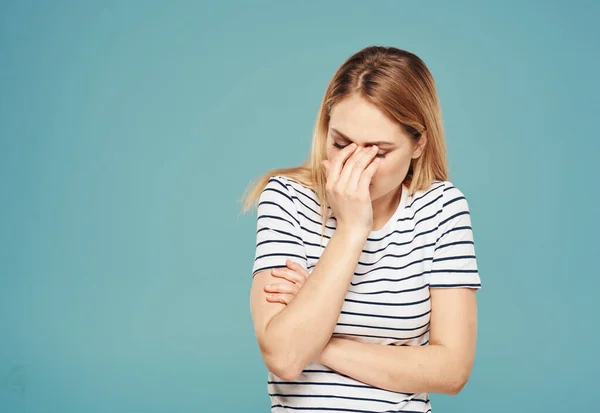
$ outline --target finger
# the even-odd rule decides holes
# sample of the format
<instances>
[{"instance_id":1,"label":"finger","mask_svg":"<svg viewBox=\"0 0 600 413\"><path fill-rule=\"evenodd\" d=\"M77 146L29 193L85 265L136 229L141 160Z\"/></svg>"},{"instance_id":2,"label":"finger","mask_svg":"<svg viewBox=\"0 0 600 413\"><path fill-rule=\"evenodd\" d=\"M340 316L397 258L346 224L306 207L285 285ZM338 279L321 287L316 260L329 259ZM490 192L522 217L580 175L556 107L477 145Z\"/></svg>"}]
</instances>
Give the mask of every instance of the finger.
<instances>
[{"instance_id":1,"label":"finger","mask_svg":"<svg viewBox=\"0 0 600 413\"><path fill-rule=\"evenodd\" d=\"M354 153L350 159L346 162L341 173L338 183L342 186L348 188L356 188L356 184L352 184L351 181L352 176L357 173L360 174L364 168L360 166L364 158L370 156L370 150L368 149L358 148Z\"/></svg>"},{"instance_id":2,"label":"finger","mask_svg":"<svg viewBox=\"0 0 600 413\"><path fill-rule=\"evenodd\" d=\"M373 177L381 163L381 158L377 158L370 163L361 175L359 185L359 189L368 190Z\"/></svg>"},{"instance_id":3,"label":"finger","mask_svg":"<svg viewBox=\"0 0 600 413\"><path fill-rule=\"evenodd\" d=\"M292 260L287 259L286 262L287 267L301 274L305 279L309 277L310 273L300 264Z\"/></svg>"},{"instance_id":4,"label":"finger","mask_svg":"<svg viewBox=\"0 0 600 413\"><path fill-rule=\"evenodd\" d=\"M329 171L328 181L336 182L340 175L343 167L347 160L355 151L359 147L353 143L344 148L331 162L328 167Z\"/></svg>"},{"instance_id":5,"label":"finger","mask_svg":"<svg viewBox=\"0 0 600 413\"><path fill-rule=\"evenodd\" d=\"M373 145L371 148L363 150L363 155L357 160L353 168L350 176L347 183L349 188L358 189L360 186L360 180L361 176L369 165L371 164L376 155L378 150L377 146Z\"/></svg>"},{"instance_id":6,"label":"finger","mask_svg":"<svg viewBox=\"0 0 600 413\"><path fill-rule=\"evenodd\" d=\"M273 284L269 284L265 286L264 291L270 293L278 293L291 294L295 295L299 289L298 285L294 283L275 283Z\"/></svg>"},{"instance_id":7,"label":"finger","mask_svg":"<svg viewBox=\"0 0 600 413\"><path fill-rule=\"evenodd\" d=\"M272 275L275 277L284 279L292 283L301 285L305 282L303 275L299 274L292 270L284 269L279 269L272 271Z\"/></svg>"},{"instance_id":8,"label":"finger","mask_svg":"<svg viewBox=\"0 0 600 413\"><path fill-rule=\"evenodd\" d=\"M270 302L278 302L287 305L292 300L294 296L289 294L270 294L265 298Z\"/></svg>"}]
</instances>

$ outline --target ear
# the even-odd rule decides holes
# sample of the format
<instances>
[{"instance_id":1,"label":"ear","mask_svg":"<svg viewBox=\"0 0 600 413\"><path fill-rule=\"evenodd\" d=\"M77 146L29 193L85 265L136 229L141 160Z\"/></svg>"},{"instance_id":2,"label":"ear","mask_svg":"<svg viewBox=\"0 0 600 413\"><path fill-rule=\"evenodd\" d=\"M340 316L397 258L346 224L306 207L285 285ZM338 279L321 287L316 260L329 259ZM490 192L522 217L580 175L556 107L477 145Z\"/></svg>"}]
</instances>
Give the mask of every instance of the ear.
<instances>
[{"instance_id":1,"label":"ear","mask_svg":"<svg viewBox=\"0 0 600 413\"><path fill-rule=\"evenodd\" d=\"M412 158L415 159L419 158L422 154L424 150L427 143L428 136L427 135L427 131L423 131L418 141L417 142L413 151Z\"/></svg>"}]
</instances>

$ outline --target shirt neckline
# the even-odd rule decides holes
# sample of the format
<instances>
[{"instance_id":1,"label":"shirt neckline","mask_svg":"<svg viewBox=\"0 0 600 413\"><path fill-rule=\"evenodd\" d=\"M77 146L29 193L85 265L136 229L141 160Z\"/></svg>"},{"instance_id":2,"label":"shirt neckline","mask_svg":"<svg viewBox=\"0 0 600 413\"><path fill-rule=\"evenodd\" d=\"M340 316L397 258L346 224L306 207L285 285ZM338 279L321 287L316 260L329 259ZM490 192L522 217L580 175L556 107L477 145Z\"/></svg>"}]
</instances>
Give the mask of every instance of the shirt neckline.
<instances>
[{"instance_id":1,"label":"shirt neckline","mask_svg":"<svg viewBox=\"0 0 600 413\"><path fill-rule=\"evenodd\" d=\"M386 233L397 221L402 212L407 205L408 201L408 189L406 185L402 182L402 188L400 201L394 213L388 220L384 225L384 226L377 230L372 230L369 234L368 238L377 237Z\"/></svg>"}]
</instances>

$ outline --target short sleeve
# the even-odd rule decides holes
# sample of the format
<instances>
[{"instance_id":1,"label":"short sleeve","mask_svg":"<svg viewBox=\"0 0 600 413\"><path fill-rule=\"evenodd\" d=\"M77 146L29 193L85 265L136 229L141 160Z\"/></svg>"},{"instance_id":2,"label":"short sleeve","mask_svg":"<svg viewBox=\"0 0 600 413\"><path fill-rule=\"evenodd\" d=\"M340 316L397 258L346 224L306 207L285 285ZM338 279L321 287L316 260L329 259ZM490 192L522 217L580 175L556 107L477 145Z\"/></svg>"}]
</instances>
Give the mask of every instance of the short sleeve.
<instances>
[{"instance_id":1,"label":"short sleeve","mask_svg":"<svg viewBox=\"0 0 600 413\"><path fill-rule=\"evenodd\" d=\"M438 233L435 247L431 272L429 276L430 288L468 288L481 289L481 284L476 257L469 205L463 193L450 183L446 184L441 200L442 206L438 227Z\"/></svg>"},{"instance_id":2,"label":"short sleeve","mask_svg":"<svg viewBox=\"0 0 600 413\"><path fill-rule=\"evenodd\" d=\"M284 178L277 176L270 178L260 196L257 207L256 236L256 246L252 277L262 270L279 267L286 267L286 258L295 261L307 269L307 260L306 251L301 234L300 221L293 195Z\"/></svg>"}]
</instances>

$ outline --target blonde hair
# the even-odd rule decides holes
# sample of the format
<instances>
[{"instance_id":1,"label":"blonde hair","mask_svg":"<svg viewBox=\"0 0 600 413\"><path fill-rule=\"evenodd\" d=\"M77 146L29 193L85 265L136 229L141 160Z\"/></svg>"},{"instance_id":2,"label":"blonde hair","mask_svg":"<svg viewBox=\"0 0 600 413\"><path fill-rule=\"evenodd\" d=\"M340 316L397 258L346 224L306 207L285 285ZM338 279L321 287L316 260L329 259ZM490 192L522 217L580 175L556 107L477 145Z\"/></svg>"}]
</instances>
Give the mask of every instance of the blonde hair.
<instances>
[{"instance_id":1,"label":"blonde hair","mask_svg":"<svg viewBox=\"0 0 600 413\"><path fill-rule=\"evenodd\" d=\"M301 183L315 192L320 202L322 221L322 238L326 222L329 218L327 212L329 206L325 189L326 181L325 172L321 163L326 157L326 142L330 113L336 103L353 94L357 94L367 100L400 124L415 141L419 140L425 131L427 135L427 142L421 156L412 160L404 184L408 187L409 196L420 190L426 189L436 180L448 180L445 140L440 106L433 77L424 62L414 54L394 47L370 46L359 51L347 59L336 71L326 90L318 112L313 134L311 149L307 159L301 166L272 169L250 184L242 199L243 204L242 213L246 212L256 204L263 190L272 176L283 175Z\"/></svg>"}]
</instances>

